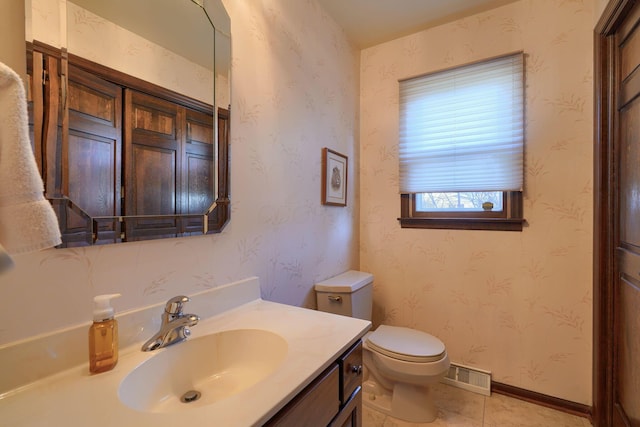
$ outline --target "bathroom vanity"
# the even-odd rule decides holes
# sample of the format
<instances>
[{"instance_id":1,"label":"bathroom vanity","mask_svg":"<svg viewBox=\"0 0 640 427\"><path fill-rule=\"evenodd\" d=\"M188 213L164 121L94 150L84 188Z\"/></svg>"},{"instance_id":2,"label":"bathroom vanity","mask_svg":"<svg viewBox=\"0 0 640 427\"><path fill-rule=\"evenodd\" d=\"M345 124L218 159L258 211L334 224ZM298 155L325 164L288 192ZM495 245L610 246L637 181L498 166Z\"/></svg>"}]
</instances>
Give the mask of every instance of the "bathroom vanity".
<instances>
[{"instance_id":1,"label":"bathroom vanity","mask_svg":"<svg viewBox=\"0 0 640 427\"><path fill-rule=\"evenodd\" d=\"M358 341L280 411L265 426L291 427L316 425L337 427L362 426L362 343Z\"/></svg>"},{"instance_id":2,"label":"bathroom vanity","mask_svg":"<svg viewBox=\"0 0 640 427\"><path fill-rule=\"evenodd\" d=\"M145 353L139 349L143 341L130 342L121 352L119 364L111 371L91 376L86 363L0 394L0 411L3 425L17 427L54 425L85 426L90 419L92 426L128 425L157 427L181 425L208 426L326 426L360 426L361 405L362 350L360 340L370 327L370 322L261 300L258 278L253 278L192 296L187 310L203 318L186 341ZM151 321L161 313L164 304L141 311L117 315L123 339L136 331L151 336L158 326ZM13 363L15 372L28 371L34 360L22 350L2 348L0 359ZM184 403L180 401L192 388L202 392L202 398ZM66 340L61 345L78 345L85 352L86 342L73 343ZM86 340L85 324L80 334ZM47 357L55 352L50 348Z\"/></svg>"}]
</instances>

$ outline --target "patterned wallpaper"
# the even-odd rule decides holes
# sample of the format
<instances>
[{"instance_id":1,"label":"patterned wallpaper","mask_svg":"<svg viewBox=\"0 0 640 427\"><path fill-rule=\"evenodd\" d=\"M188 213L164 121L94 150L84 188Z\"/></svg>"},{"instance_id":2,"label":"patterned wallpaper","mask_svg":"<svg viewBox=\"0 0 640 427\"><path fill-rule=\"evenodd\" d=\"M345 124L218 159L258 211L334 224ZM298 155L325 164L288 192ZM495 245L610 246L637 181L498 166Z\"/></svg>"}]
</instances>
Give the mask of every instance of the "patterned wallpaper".
<instances>
[{"instance_id":1,"label":"patterned wallpaper","mask_svg":"<svg viewBox=\"0 0 640 427\"><path fill-rule=\"evenodd\" d=\"M358 265L358 175L352 172L358 168L358 57L341 30L313 0L275 0L266 2L250 0L224 0L231 19L233 39L231 141L230 156L232 219L224 231L216 235L123 244L81 249L60 249L16 257L17 268L0 278L0 294L7 303L0 314L0 345L91 320L92 297L97 294L119 292L124 295L113 303L119 312L161 302L178 294L190 294L254 275L259 277L264 299L302 306L316 307L313 283ZM348 204L346 208L321 206L321 153L324 146L349 156ZM51 21L57 29L57 0L34 0L33 25L41 29ZM55 35L43 41L56 45Z\"/></svg>"},{"instance_id":2,"label":"patterned wallpaper","mask_svg":"<svg viewBox=\"0 0 640 427\"><path fill-rule=\"evenodd\" d=\"M114 302L118 312L157 303L182 292L188 294L250 276L259 275L264 298L295 305L314 307L313 283L352 267L375 273L375 321L424 329L444 340L453 361L492 370L495 380L582 403L591 404L592 96L592 28L606 0L525 0L365 50L358 56L345 40L344 34L313 0L223 0L232 19L233 49L231 171L232 222L218 235L77 249L53 250L17 257L17 268L0 278L0 292L6 303L0 315L0 345L89 321L91 314L91 299L94 294L120 292L124 296ZM527 52L527 131L525 215L529 224L522 233L424 230L400 230L396 220L399 213L397 190L397 79L516 50ZM320 204L320 152L326 146L349 156L348 207L325 207ZM59 47L58 0L32 0L34 9L29 17L35 38Z\"/></svg>"},{"instance_id":3,"label":"patterned wallpaper","mask_svg":"<svg viewBox=\"0 0 640 427\"><path fill-rule=\"evenodd\" d=\"M524 0L364 50L361 55L361 269L374 274L374 322L413 327L434 334L444 341L453 362L491 370L493 380L585 404L591 404L592 256L592 56L593 1L589 0ZM398 84L396 80L519 50L526 52L526 134L525 217L528 223L523 232L459 231L401 229L396 219L399 215L397 142L398 128Z\"/></svg>"}]
</instances>

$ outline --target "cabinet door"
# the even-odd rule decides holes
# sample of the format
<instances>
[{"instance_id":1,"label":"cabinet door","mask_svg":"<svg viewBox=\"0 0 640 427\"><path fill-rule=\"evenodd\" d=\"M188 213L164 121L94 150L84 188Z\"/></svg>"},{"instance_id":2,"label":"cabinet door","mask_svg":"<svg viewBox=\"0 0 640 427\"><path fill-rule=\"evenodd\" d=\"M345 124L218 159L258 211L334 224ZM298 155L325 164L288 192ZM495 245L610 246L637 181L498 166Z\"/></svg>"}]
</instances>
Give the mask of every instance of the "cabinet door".
<instances>
[{"instance_id":1,"label":"cabinet door","mask_svg":"<svg viewBox=\"0 0 640 427\"><path fill-rule=\"evenodd\" d=\"M362 383L362 372L363 368L362 363L362 346L361 341L359 341L340 358L339 363L341 370L341 386L340 395L341 403L344 404L348 401L354 392Z\"/></svg>"},{"instance_id":2,"label":"cabinet door","mask_svg":"<svg viewBox=\"0 0 640 427\"><path fill-rule=\"evenodd\" d=\"M340 407L338 392L339 386L339 370L337 364L334 363L269 421L264 426L292 427L311 426L327 426L338 412Z\"/></svg>"},{"instance_id":3,"label":"cabinet door","mask_svg":"<svg viewBox=\"0 0 640 427\"><path fill-rule=\"evenodd\" d=\"M121 184L120 178L121 160L121 125L122 91L120 87L73 66L69 66L68 85L68 108L69 112L68 141L64 147L62 168L63 185L62 194L66 194L73 203L82 208L90 217L109 216L116 216L120 214L121 202L120 192ZM67 231L72 231L74 227L86 227L85 219L68 215L67 220Z\"/></svg>"},{"instance_id":4,"label":"cabinet door","mask_svg":"<svg viewBox=\"0 0 640 427\"><path fill-rule=\"evenodd\" d=\"M124 178L125 192L124 215L130 216L143 215L176 215L181 213L181 168L182 162L181 141L183 137L184 109L173 103L129 89L125 89L125 137ZM168 237L177 232L176 218L148 218L137 220L130 220L126 225L127 240L137 240L152 230L155 237ZM163 229L167 231L167 235L157 234Z\"/></svg>"},{"instance_id":5,"label":"cabinet door","mask_svg":"<svg viewBox=\"0 0 640 427\"><path fill-rule=\"evenodd\" d=\"M120 87L73 66L69 66L68 100L69 118L69 138L64 167L68 168L68 174L65 178L63 192L79 204L92 216L111 216L118 215L119 211L120 179L119 173L121 158L120 154L121 138L121 115L122 91Z\"/></svg>"},{"instance_id":6,"label":"cabinet door","mask_svg":"<svg viewBox=\"0 0 640 427\"><path fill-rule=\"evenodd\" d=\"M215 141L213 116L186 108L186 137L183 146L182 182L183 186L182 190L183 214L201 215L208 211L214 202L215 186L215 152L214 147ZM184 228L187 232L191 230L196 231L202 230L202 217L188 218Z\"/></svg>"},{"instance_id":7,"label":"cabinet door","mask_svg":"<svg viewBox=\"0 0 640 427\"><path fill-rule=\"evenodd\" d=\"M329 427L362 427L362 390L361 386L357 386L350 398L336 417L331 423Z\"/></svg>"}]
</instances>

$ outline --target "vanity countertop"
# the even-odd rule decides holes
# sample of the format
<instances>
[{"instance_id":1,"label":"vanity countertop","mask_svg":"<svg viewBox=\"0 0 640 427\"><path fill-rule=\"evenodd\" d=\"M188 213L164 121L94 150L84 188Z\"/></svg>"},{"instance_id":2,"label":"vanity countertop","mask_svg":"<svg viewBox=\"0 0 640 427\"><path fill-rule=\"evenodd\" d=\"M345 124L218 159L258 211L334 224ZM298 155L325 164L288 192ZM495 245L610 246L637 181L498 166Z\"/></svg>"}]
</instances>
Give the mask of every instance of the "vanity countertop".
<instances>
[{"instance_id":1,"label":"vanity countertop","mask_svg":"<svg viewBox=\"0 0 640 427\"><path fill-rule=\"evenodd\" d=\"M0 396L1 425L16 427L52 426L83 427L89 425L96 427L118 426L155 427L183 425L240 426L261 425L270 418L348 348L366 333L371 322L256 299L204 320L192 329L191 339L221 331L236 329L262 329L276 333L287 341L288 351L283 363L264 380L241 392L215 403L174 413L147 413L137 411L123 404L118 398L118 389L122 380L137 366L160 351L172 351L172 346L152 352L141 352L138 345L121 350L119 364L111 371L91 376L86 365L73 368L4 394Z\"/></svg>"}]
</instances>

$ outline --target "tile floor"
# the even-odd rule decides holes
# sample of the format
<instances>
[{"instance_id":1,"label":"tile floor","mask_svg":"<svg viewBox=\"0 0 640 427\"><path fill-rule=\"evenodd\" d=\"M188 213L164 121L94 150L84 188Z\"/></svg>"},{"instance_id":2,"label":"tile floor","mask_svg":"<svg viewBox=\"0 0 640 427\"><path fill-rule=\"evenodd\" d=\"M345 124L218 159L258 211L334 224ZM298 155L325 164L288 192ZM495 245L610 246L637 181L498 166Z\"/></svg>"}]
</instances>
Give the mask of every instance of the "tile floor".
<instances>
[{"instance_id":1,"label":"tile floor","mask_svg":"<svg viewBox=\"0 0 640 427\"><path fill-rule=\"evenodd\" d=\"M363 404L363 427L465 427L591 427L591 423L586 419L495 393L488 397L444 384L438 384L435 389L436 396L436 403L439 409L439 416L434 422L426 424L418 424L399 420L373 410Z\"/></svg>"}]
</instances>

